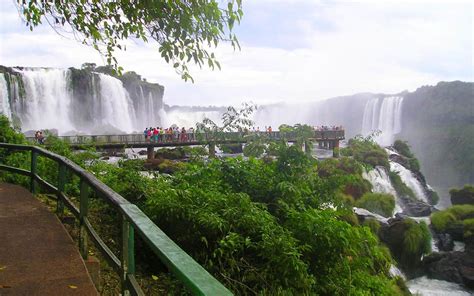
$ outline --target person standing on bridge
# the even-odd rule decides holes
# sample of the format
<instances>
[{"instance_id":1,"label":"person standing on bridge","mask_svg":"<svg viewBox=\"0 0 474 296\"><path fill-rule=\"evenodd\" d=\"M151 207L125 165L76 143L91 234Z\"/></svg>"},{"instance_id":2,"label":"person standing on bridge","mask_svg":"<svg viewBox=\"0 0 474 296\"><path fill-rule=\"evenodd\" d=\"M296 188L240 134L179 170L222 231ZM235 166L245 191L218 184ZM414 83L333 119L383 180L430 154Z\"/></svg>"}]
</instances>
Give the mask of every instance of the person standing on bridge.
<instances>
[{"instance_id":1,"label":"person standing on bridge","mask_svg":"<svg viewBox=\"0 0 474 296\"><path fill-rule=\"evenodd\" d=\"M146 128L143 133L145 138L145 142L148 138L148 128Z\"/></svg>"}]
</instances>

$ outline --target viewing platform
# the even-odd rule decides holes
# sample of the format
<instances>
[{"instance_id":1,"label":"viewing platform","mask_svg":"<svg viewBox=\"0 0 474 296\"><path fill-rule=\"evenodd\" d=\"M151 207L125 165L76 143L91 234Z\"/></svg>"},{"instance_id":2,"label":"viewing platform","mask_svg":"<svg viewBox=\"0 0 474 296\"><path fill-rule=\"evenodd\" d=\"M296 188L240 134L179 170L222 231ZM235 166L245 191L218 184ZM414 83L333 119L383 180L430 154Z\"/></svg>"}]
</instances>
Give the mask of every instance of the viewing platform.
<instances>
[{"instance_id":1,"label":"viewing platform","mask_svg":"<svg viewBox=\"0 0 474 296\"><path fill-rule=\"evenodd\" d=\"M157 141L146 137L142 134L103 135L92 135L60 136L59 138L68 143L74 148L80 148L85 145L92 144L98 148L107 149L140 148L148 148L148 158L153 158L152 154L154 147L169 147L186 146L216 144L242 144L246 143L255 137L264 137L269 140L285 140L290 143L296 142L299 138L297 132L282 132L277 131L273 132L230 132L215 134L209 133L189 133L167 134L160 134ZM339 141L345 139L345 133L344 129L315 130L313 136L307 138L314 142L318 143L318 147L322 149L334 150L335 148L339 148ZM28 141L35 142L35 137L27 137Z\"/></svg>"}]
</instances>

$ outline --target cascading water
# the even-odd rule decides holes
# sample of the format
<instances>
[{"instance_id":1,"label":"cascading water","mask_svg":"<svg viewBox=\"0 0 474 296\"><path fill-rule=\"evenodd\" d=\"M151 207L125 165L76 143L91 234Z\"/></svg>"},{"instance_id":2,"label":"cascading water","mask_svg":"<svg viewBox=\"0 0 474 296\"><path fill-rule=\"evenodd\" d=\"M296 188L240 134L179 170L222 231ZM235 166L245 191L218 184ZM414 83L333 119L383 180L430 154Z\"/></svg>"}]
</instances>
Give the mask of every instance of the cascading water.
<instances>
[{"instance_id":1,"label":"cascading water","mask_svg":"<svg viewBox=\"0 0 474 296\"><path fill-rule=\"evenodd\" d=\"M130 98L121 81L106 74L98 73L100 81L100 94L98 98L98 116L96 118L103 125L110 125L124 132L130 133L134 131L133 121L135 112Z\"/></svg>"},{"instance_id":2,"label":"cascading water","mask_svg":"<svg viewBox=\"0 0 474 296\"><path fill-rule=\"evenodd\" d=\"M162 99L164 88L160 85L146 82L139 78L131 81L127 80L127 88L119 79L105 74L73 69L9 68L9 72L0 72L0 112L11 118L18 119L24 131L43 129L56 129L60 135L75 134L102 134L129 133L140 130L147 126L156 126L160 124L159 108L162 108ZM133 98L129 93L128 89L133 92Z\"/></svg>"},{"instance_id":3,"label":"cascading water","mask_svg":"<svg viewBox=\"0 0 474 296\"><path fill-rule=\"evenodd\" d=\"M393 96L394 97L375 98L369 100L366 104L364 111L363 118L362 131L363 135L368 135L374 131L377 130L381 131L381 134L377 136L375 140L380 144L385 146L393 144L394 136L401 131L402 126L401 121L403 97Z\"/></svg>"},{"instance_id":4,"label":"cascading water","mask_svg":"<svg viewBox=\"0 0 474 296\"><path fill-rule=\"evenodd\" d=\"M68 87L69 74L69 70L51 69L26 69L24 70L19 70L22 76L25 93L24 104L18 106L17 114L21 121L23 129L27 130L46 129L56 129L59 127L64 130L70 130L74 128L69 116L71 100L71 94Z\"/></svg>"},{"instance_id":5,"label":"cascading water","mask_svg":"<svg viewBox=\"0 0 474 296\"><path fill-rule=\"evenodd\" d=\"M372 191L378 193L385 193L393 195L395 197L396 205L394 210L394 214L399 213L403 211L399 200L396 192L384 167L377 166L375 169L363 173L363 177L367 180L372 184Z\"/></svg>"},{"instance_id":6,"label":"cascading water","mask_svg":"<svg viewBox=\"0 0 474 296\"><path fill-rule=\"evenodd\" d=\"M7 82L5 78L5 75L1 74L0 77L0 99L1 103L0 105L1 109L0 110L0 114L4 114L5 115L9 118L11 119L11 111L9 99Z\"/></svg>"},{"instance_id":7,"label":"cascading water","mask_svg":"<svg viewBox=\"0 0 474 296\"><path fill-rule=\"evenodd\" d=\"M402 181L411 189L412 189L417 199L425 202L429 202L426 196L425 191L421 183L416 178L411 171L407 169L398 163L391 161L390 160L390 165L391 171L397 172L399 175Z\"/></svg>"}]
</instances>

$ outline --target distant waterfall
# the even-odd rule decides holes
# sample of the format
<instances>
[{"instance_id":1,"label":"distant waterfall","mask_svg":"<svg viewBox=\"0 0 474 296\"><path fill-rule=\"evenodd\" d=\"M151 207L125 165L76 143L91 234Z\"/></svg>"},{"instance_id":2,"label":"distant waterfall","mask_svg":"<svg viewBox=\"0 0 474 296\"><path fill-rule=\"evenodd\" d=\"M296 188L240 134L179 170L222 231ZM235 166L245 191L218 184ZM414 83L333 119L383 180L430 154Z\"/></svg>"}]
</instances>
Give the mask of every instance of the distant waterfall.
<instances>
[{"instance_id":1,"label":"distant waterfall","mask_svg":"<svg viewBox=\"0 0 474 296\"><path fill-rule=\"evenodd\" d=\"M412 172L400 164L392 161L390 161L390 167L391 171L397 172L400 176L401 180L414 192L417 199L426 202L428 202L424 189L421 183L415 177Z\"/></svg>"},{"instance_id":2,"label":"distant waterfall","mask_svg":"<svg viewBox=\"0 0 474 296\"><path fill-rule=\"evenodd\" d=\"M102 73L73 69L29 68L11 68L3 67L8 70L0 73L0 112L17 121L24 132L42 129L53 129L58 131L59 135L76 134L111 134L130 133L143 130L147 126L159 126L161 122L159 111L163 106L162 100L164 88L158 84L146 82L139 77L132 79L123 79L127 84L120 79Z\"/></svg>"},{"instance_id":3,"label":"distant waterfall","mask_svg":"<svg viewBox=\"0 0 474 296\"><path fill-rule=\"evenodd\" d=\"M100 73L98 73L100 80L100 90L99 103L97 106L100 110L99 114L95 119L100 121L102 125L110 125L124 132L130 133L134 131L134 120L135 112L130 98L121 81L111 76Z\"/></svg>"},{"instance_id":4,"label":"distant waterfall","mask_svg":"<svg viewBox=\"0 0 474 296\"><path fill-rule=\"evenodd\" d=\"M2 73L0 76L0 99L1 103L0 105L1 109L0 110L0 114L4 114L5 115L9 118L11 119L11 111L9 99L7 82L4 75Z\"/></svg>"},{"instance_id":5,"label":"distant waterfall","mask_svg":"<svg viewBox=\"0 0 474 296\"><path fill-rule=\"evenodd\" d=\"M371 183L373 188L372 191L378 193L385 193L393 195L395 197L396 203L394 214L397 213L402 212L402 207L401 209L400 201L394 188L391 183L390 179L384 167L377 166L375 169L363 173L363 177Z\"/></svg>"},{"instance_id":6,"label":"distant waterfall","mask_svg":"<svg viewBox=\"0 0 474 296\"><path fill-rule=\"evenodd\" d=\"M376 140L379 144L387 146L392 144L394 140L394 136L400 132L402 127L401 124L403 97L394 96L392 97L378 98L370 99L366 104L363 115L362 134L367 135L376 130L382 131L380 135L376 137Z\"/></svg>"},{"instance_id":7,"label":"distant waterfall","mask_svg":"<svg viewBox=\"0 0 474 296\"><path fill-rule=\"evenodd\" d=\"M17 114L21 121L23 129L27 130L46 129L54 129L71 130L73 127L69 116L71 100L71 94L68 87L68 82L69 70L51 69L36 69L34 70L26 69L21 71L25 94L24 102L20 106Z\"/></svg>"}]
</instances>

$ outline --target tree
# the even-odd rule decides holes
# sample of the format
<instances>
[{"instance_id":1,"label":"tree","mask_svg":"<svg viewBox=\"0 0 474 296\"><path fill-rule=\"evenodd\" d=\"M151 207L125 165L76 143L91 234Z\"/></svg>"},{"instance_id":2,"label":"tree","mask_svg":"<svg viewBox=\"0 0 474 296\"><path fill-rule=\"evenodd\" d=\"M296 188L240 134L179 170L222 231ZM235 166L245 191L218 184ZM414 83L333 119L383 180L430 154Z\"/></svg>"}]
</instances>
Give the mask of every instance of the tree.
<instances>
[{"instance_id":1,"label":"tree","mask_svg":"<svg viewBox=\"0 0 474 296\"><path fill-rule=\"evenodd\" d=\"M212 49L217 47L219 41L229 41L234 48L240 48L237 38L232 31L235 23L240 23L243 14L241 0L226 0L226 7L219 6L218 0L175 0L171 1L159 0L112 1L98 0L70 0L54 1L32 0L17 0L17 6L23 16L27 26L32 30L45 20L56 30L71 29L75 37L83 43L90 45L106 57L108 64L113 66L119 73L123 70L118 64L115 54L116 49L126 50L123 41L129 38L135 38L147 42L151 40L158 43L161 57L171 64L186 82L189 78L192 81L187 64L192 60L201 67L206 64L212 69L220 66Z\"/></svg>"}]
</instances>

